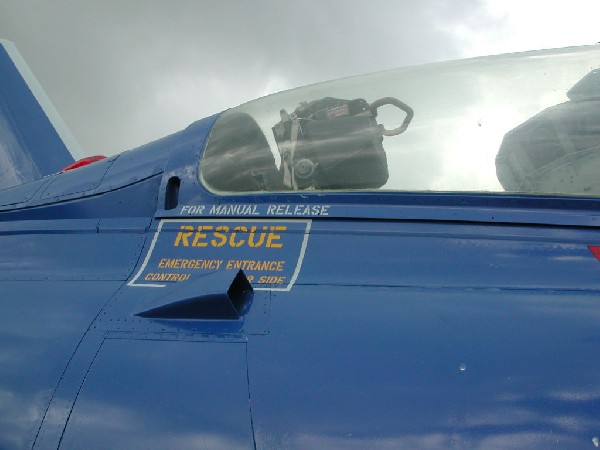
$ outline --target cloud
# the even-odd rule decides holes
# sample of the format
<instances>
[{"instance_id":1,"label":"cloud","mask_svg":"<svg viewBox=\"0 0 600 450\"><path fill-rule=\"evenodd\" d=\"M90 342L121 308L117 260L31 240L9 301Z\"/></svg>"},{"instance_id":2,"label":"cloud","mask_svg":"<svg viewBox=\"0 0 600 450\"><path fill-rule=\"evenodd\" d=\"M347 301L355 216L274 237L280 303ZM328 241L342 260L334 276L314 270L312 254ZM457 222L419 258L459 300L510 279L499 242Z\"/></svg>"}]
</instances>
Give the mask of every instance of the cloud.
<instances>
[{"instance_id":1,"label":"cloud","mask_svg":"<svg viewBox=\"0 0 600 450\"><path fill-rule=\"evenodd\" d=\"M64 0L50 3L39 0L24 2L9 0L0 5L0 26L7 39L14 41L86 152L108 154L134 146L181 128L183 123L198 119L272 91L334 78L455 56L459 53L444 37L444 32L433 29L423 32L420 23L429 20L436 2L414 3L383 1L346 3L342 9L339 2L329 1L282 2L272 0L256 3L232 1L210 3L181 0L174 5L156 0L142 1L71 2ZM177 103L181 103L181 112L177 112Z\"/></svg>"},{"instance_id":2,"label":"cloud","mask_svg":"<svg viewBox=\"0 0 600 450\"><path fill-rule=\"evenodd\" d=\"M586 27L598 14L590 14L590 2L574 1L565 6L536 2L481 1L458 4L449 0L431 0L420 2L376 0L370 2L325 0L240 2L235 0L212 2L180 0L174 4L158 0L85 2L29 0L4 0L0 6L0 27L4 38L14 41L87 154L110 154L133 147L182 128L185 124L270 92L330 79L404 66L501 51L587 42L595 27Z\"/></svg>"},{"instance_id":3,"label":"cloud","mask_svg":"<svg viewBox=\"0 0 600 450\"><path fill-rule=\"evenodd\" d=\"M597 30L597 18L600 13L600 3L586 0L574 0L567 3L561 2L549 2L541 0L482 0L477 8L466 10L462 20L443 24L438 21L437 25L448 33L453 39L462 42L462 56L466 57L549 48L557 48L576 45L591 45L600 41L600 34Z\"/></svg>"}]
</instances>

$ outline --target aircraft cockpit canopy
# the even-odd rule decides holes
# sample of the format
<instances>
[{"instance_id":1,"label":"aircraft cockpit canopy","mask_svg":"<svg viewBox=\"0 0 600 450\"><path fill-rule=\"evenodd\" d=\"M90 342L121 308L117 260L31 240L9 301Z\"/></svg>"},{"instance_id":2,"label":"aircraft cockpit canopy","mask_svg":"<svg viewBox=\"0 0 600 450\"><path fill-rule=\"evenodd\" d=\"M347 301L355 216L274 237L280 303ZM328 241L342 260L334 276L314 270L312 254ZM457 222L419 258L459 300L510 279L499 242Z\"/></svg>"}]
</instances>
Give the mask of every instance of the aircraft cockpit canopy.
<instances>
[{"instance_id":1,"label":"aircraft cockpit canopy","mask_svg":"<svg viewBox=\"0 0 600 450\"><path fill-rule=\"evenodd\" d=\"M393 70L313 85L267 96L224 112L217 120L206 143L200 163L200 177L207 189L218 194L274 192L302 192L361 191L518 193L552 195L600 196L600 68L600 47L592 46L488 57Z\"/></svg>"}]
</instances>

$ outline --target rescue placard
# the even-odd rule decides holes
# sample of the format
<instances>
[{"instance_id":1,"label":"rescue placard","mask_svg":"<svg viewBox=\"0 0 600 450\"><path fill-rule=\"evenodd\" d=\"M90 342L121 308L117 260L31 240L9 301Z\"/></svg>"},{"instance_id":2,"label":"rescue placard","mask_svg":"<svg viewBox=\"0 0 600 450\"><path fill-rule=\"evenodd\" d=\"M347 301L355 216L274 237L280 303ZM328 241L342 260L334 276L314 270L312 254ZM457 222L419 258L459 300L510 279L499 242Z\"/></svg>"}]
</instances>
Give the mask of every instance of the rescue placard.
<instances>
[{"instance_id":1,"label":"rescue placard","mask_svg":"<svg viewBox=\"0 0 600 450\"><path fill-rule=\"evenodd\" d=\"M310 232L311 220L278 220L192 219L183 220L167 219L160 222L142 266L128 285L135 287L164 287L170 284L185 282L197 276L217 271L231 271L235 273L241 269L255 289L289 291L299 275Z\"/></svg>"}]
</instances>

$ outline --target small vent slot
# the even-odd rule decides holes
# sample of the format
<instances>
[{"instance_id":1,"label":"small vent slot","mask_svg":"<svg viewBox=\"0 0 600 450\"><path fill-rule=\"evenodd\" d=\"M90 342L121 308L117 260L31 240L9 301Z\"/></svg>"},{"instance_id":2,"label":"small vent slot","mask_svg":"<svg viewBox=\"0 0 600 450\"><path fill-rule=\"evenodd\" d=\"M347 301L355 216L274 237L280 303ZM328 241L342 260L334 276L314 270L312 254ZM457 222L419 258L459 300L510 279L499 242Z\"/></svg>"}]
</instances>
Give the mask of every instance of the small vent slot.
<instances>
[{"instance_id":1,"label":"small vent slot","mask_svg":"<svg viewBox=\"0 0 600 450\"><path fill-rule=\"evenodd\" d=\"M237 320L248 311L253 299L253 288L248 280L242 270L240 270L229 287L227 293L213 293L185 299L173 302L145 311L136 314L136 316L154 319L182 319L193 320L197 319L202 320L210 319L223 320Z\"/></svg>"},{"instance_id":2,"label":"small vent slot","mask_svg":"<svg viewBox=\"0 0 600 450\"><path fill-rule=\"evenodd\" d=\"M178 201L180 185L180 177L171 177L168 181L166 189L165 199L165 203L164 210L172 210L178 206Z\"/></svg>"},{"instance_id":3,"label":"small vent slot","mask_svg":"<svg viewBox=\"0 0 600 450\"><path fill-rule=\"evenodd\" d=\"M239 270L227 292L229 298L235 309L240 316L245 313L251 302L253 295L253 288L242 270Z\"/></svg>"}]
</instances>

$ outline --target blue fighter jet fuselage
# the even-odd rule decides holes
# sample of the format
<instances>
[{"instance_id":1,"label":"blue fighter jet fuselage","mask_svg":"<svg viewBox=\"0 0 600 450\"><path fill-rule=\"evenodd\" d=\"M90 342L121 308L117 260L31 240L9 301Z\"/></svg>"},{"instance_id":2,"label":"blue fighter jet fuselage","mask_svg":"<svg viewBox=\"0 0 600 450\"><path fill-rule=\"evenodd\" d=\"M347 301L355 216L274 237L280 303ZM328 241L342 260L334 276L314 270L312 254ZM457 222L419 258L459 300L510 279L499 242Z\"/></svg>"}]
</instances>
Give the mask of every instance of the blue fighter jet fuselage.
<instances>
[{"instance_id":1,"label":"blue fighter jet fuselage","mask_svg":"<svg viewBox=\"0 0 600 450\"><path fill-rule=\"evenodd\" d=\"M19 118L9 94L1 90L0 109L3 113L3 151L13 156L12 184L0 193L0 448L536 448L591 448L600 444L600 372L599 351L600 233L597 167L600 131L593 118L600 98L591 62L598 63L599 49L590 47L440 64L332 82L270 96L196 122L179 132L133 150L64 172L60 170L74 161L69 142L61 147L62 158L43 166L44 142L24 141L31 124ZM56 147L65 141L51 119L43 123ZM568 101L569 121L553 110L547 123L543 111ZM521 88L502 83L507 76L532 77ZM19 174L20 156L29 158L30 172ZM458 106L451 91L472 103ZM456 82L446 89L440 79ZM7 136L16 137L8 151ZM515 93L508 108L507 92Z\"/></svg>"}]
</instances>

